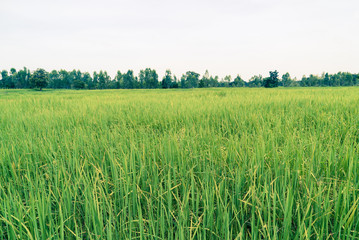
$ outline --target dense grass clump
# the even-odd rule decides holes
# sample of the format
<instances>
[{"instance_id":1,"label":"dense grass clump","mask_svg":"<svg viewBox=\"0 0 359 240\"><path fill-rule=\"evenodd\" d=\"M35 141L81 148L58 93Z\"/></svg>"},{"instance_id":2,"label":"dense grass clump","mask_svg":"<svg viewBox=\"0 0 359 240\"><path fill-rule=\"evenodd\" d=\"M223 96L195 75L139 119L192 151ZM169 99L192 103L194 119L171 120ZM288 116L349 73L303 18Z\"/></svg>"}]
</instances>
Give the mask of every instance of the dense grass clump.
<instances>
[{"instance_id":1,"label":"dense grass clump","mask_svg":"<svg viewBox=\"0 0 359 240\"><path fill-rule=\"evenodd\" d=\"M55 91L0 90L0 239L295 239L359 239L359 233L359 158L359 88L265 89L147 90Z\"/></svg>"}]
</instances>

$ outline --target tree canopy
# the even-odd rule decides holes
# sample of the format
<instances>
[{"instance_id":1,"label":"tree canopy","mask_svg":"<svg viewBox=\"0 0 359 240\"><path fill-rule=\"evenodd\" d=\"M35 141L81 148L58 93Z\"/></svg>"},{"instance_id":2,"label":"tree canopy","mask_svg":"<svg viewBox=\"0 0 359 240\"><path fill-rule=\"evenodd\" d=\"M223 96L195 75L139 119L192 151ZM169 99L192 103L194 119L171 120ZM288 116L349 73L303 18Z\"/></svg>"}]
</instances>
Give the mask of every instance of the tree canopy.
<instances>
[{"instance_id":1,"label":"tree canopy","mask_svg":"<svg viewBox=\"0 0 359 240\"><path fill-rule=\"evenodd\" d=\"M31 74L30 81L30 87L35 88L39 88L40 90L40 91L47 86L48 82L48 73L43 69L39 68Z\"/></svg>"},{"instance_id":2,"label":"tree canopy","mask_svg":"<svg viewBox=\"0 0 359 240\"><path fill-rule=\"evenodd\" d=\"M159 81L158 74L155 69L148 68L141 70L137 77L131 69L126 72L117 71L117 74L112 78L106 71L100 70L92 74L78 70L66 71L68 70L53 70L48 73L43 69L38 69L32 72L26 68L18 70L11 68L12 69L0 71L0 88L37 88L41 90L46 87L56 89L123 89L146 88L150 89L159 88L198 88L221 87L266 87L270 88L279 86L284 87L315 87L326 86L330 87L343 86L355 86L359 84L359 74L355 74L347 72L339 72L334 74L324 73L320 75L314 75L304 76L299 80L291 78L289 73L283 74L280 80L278 71L270 71L268 78L261 75L255 75L245 82L239 74L233 79L230 74L221 79L217 76L210 75L208 70L202 75L193 71L188 71L179 78L172 74L171 70L167 69L160 83Z\"/></svg>"},{"instance_id":3,"label":"tree canopy","mask_svg":"<svg viewBox=\"0 0 359 240\"><path fill-rule=\"evenodd\" d=\"M279 83L278 74L277 70L273 71L270 71L270 76L264 79L263 82L263 86L266 88L271 88L278 87Z\"/></svg>"}]
</instances>

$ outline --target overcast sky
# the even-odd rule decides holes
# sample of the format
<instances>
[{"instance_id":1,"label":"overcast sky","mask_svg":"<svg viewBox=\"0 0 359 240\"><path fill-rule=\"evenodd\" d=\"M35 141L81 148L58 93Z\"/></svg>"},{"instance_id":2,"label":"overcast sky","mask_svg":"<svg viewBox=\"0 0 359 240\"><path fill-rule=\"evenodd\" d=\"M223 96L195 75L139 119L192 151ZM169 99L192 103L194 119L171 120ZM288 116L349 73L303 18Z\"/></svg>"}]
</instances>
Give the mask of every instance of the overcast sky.
<instances>
[{"instance_id":1,"label":"overcast sky","mask_svg":"<svg viewBox=\"0 0 359 240\"><path fill-rule=\"evenodd\" d=\"M332 73L342 71L359 72L359 0L186 0L120 0L116 1L106 0L97 1L85 0L0 0L0 69L21 68L25 66L33 70L41 66L47 70L58 69L79 69L83 71L106 70L113 77L118 69L122 72L132 68L137 75L139 70L148 67L156 69L161 77L168 68L178 76L189 70L203 74L207 68L211 74L222 76L240 74L245 80L256 74L268 75L268 71L277 69L281 75L286 72L299 78L306 74L320 74L325 71Z\"/></svg>"}]
</instances>

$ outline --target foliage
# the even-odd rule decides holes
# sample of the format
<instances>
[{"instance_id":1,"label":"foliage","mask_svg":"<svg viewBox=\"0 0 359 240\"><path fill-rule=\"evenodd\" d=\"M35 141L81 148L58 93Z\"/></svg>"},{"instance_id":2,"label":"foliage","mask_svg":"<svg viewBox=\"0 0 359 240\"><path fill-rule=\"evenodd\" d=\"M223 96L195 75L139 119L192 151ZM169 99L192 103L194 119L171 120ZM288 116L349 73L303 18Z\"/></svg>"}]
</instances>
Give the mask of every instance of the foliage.
<instances>
[{"instance_id":1,"label":"foliage","mask_svg":"<svg viewBox=\"0 0 359 240\"><path fill-rule=\"evenodd\" d=\"M48 82L48 74L45 70L40 68L41 69L38 69L31 74L30 81L30 87L35 88L39 88L40 90L40 91L47 86Z\"/></svg>"},{"instance_id":2,"label":"foliage","mask_svg":"<svg viewBox=\"0 0 359 240\"><path fill-rule=\"evenodd\" d=\"M122 76L123 78L123 88L127 89L131 89L136 87L137 83L136 84L136 79L134 75L132 70L128 70L127 73L126 73Z\"/></svg>"},{"instance_id":3,"label":"foliage","mask_svg":"<svg viewBox=\"0 0 359 240\"><path fill-rule=\"evenodd\" d=\"M270 77L264 79L263 82L263 86L266 88L271 88L278 87L279 84L278 73L275 69L275 71L270 71Z\"/></svg>"},{"instance_id":4,"label":"foliage","mask_svg":"<svg viewBox=\"0 0 359 240\"><path fill-rule=\"evenodd\" d=\"M290 87L292 84L293 80L291 78L289 73L288 72L283 75L282 76L281 85L284 87Z\"/></svg>"},{"instance_id":5,"label":"foliage","mask_svg":"<svg viewBox=\"0 0 359 240\"><path fill-rule=\"evenodd\" d=\"M250 79L248 83L248 86L251 87L262 87L263 85L263 79L262 75L256 75L251 78Z\"/></svg>"},{"instance_id":6,"label":"foliage","mask_svg":"<svg viewBox=\"0 0 359 240\"><path fill-rule=\"evenodd\" d=\"M246 84L244 80L238 75L234 80L231 84L230 82L230 86L235 87L245 87Z\"/></svg>"},{"instance_id":7,"label":"foliage","mask_svg":"<svg viewBox=\"0 0 359 240\"><path fill-rule=\"evenodd\" d=\"M182 75L181 80L181 87L184 88L197 88L199 84L199 78L200 74L197 73L192 71L189 71L185 73L187 74Z\"/></svg>"},{"instance_id":8,"label":"foliage","mask_svg":"<svg viewBox=\"0 0 359 240\"><path fill-rule=\"evenodd\" d=\"M292 79L289 73L283 74L281 79L278 79L278 71L270 72L270 77L264 78L260 75L256 75L245 81L238 75L233 80L229 74L220 81L218 76L213 76L209 74L208 70L201 76L197 73L189 71L182 75L179 82L169 69L167 69L161 82L158 81L158 75L155 69L147 68L140 71L137 78L132 70L122 73L118 70L114 78L111 78L106 71L95 72L91 75L90 73L77 70L68 71L63 69L59 70L52 70L48 75L48 88L59 89L68 89L82 87L86 89L112 89L157 88L200 88L223 87L274 87L278 86L287 87L313 87L328 86L332 87L341 86L354 86L358 85L359 75L346 72L339 72L335 74L324 73L320 76L311 74L309 77L304 76L298 82L296 78ZM8 88L6 89L16 88L20 89L34 87L30 83L31 74L29 69L25 68L18 71L12 67L9 71L5 70L1 71L0 78L0 88Z\"/></svg>"},{"instance_id":9,"label":"foliage","mask_svg":"<svg viewBox=\"0 0 359 240\"><path fill-rule=\"evenodd\" d=\"M123 84L123 76L121 72L122 71L117 71L117 73L114 80L115 84L114 82L114 87L115 89L119 89L122 88Z\"/></svg>"},{"instance_id":10,"label":"foliage","mask_svg":"<svg viewBox=\"0 0 359 240\"><path fill-rule=\"evenodd\" d=\"M84 89L85 87L85 83L83 81L79 80L75 79L77 80L74 80L73 87L75 89Z\"/></svg>"},{"instance_id":11,"label":"foliage","mask_svg":"<svg viewBox=\"0 0 359 240\"><path fill-rule=\"evenodd\" d=\"M178 88L178 84L177 84L175 79L172 75L171 71L168 69L167 68L165 75L162 80L161 84L162 88Z\"/></svg>"},{"instance_id":12,"label":"foliage","mask_svg":"<svg viewBox=\"0 0 359 240\"><path fill-rule=\"evenodd\" d=\"M151 68L146 68L145 70L141 70L139 74L139 76L140 84L141 88L145 88L152 89L157 88L159 87L158 82L158 76L155 70L149 69Z\"/></svg>"}]
</instances>

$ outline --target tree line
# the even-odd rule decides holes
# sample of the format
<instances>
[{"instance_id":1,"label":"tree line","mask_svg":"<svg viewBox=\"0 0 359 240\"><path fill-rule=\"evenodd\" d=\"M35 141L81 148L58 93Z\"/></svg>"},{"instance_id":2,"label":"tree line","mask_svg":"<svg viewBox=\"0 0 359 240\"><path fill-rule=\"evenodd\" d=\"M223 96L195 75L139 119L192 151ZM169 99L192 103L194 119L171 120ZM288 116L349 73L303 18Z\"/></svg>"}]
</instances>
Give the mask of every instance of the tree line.
<instances>
[{"instance_id":1,"label":"tree line","mask_svg":"<svg viewBox=\"0 0 359 240\"><path fill-rule=\"evenodd\" d=\"M111 78L106 71L95 72L92 74L78 70L69 71L63 70L47 72L43 69L39 69L31 71L25 67L17 71L14 67L8 71L2 69L0 79L0 88L36 88L41 89L46 87L56 89L144 89L167 88L198 88L221 87L265 87L269 88L281 86L286 87L342 86L352 86L359 85L359 74L354 74L346 72L339 72L335 74L324 73L320 76L312 75L308 77L304 76L299 80L292 78L289 73L284 73L280 79L277 71L270 72L268 77L264 77L260 75L256 75L245 81L238 75L234 78L228 75L221 79L217 76L211 76L207 70L202 76L200 74L189 70L178 79L170 70L166 70L164 77L160 80L155 69L147 68L140 71L137 77L132 70L122 73L118 71L114 78Z\"/></svg>"}]
</instances>

